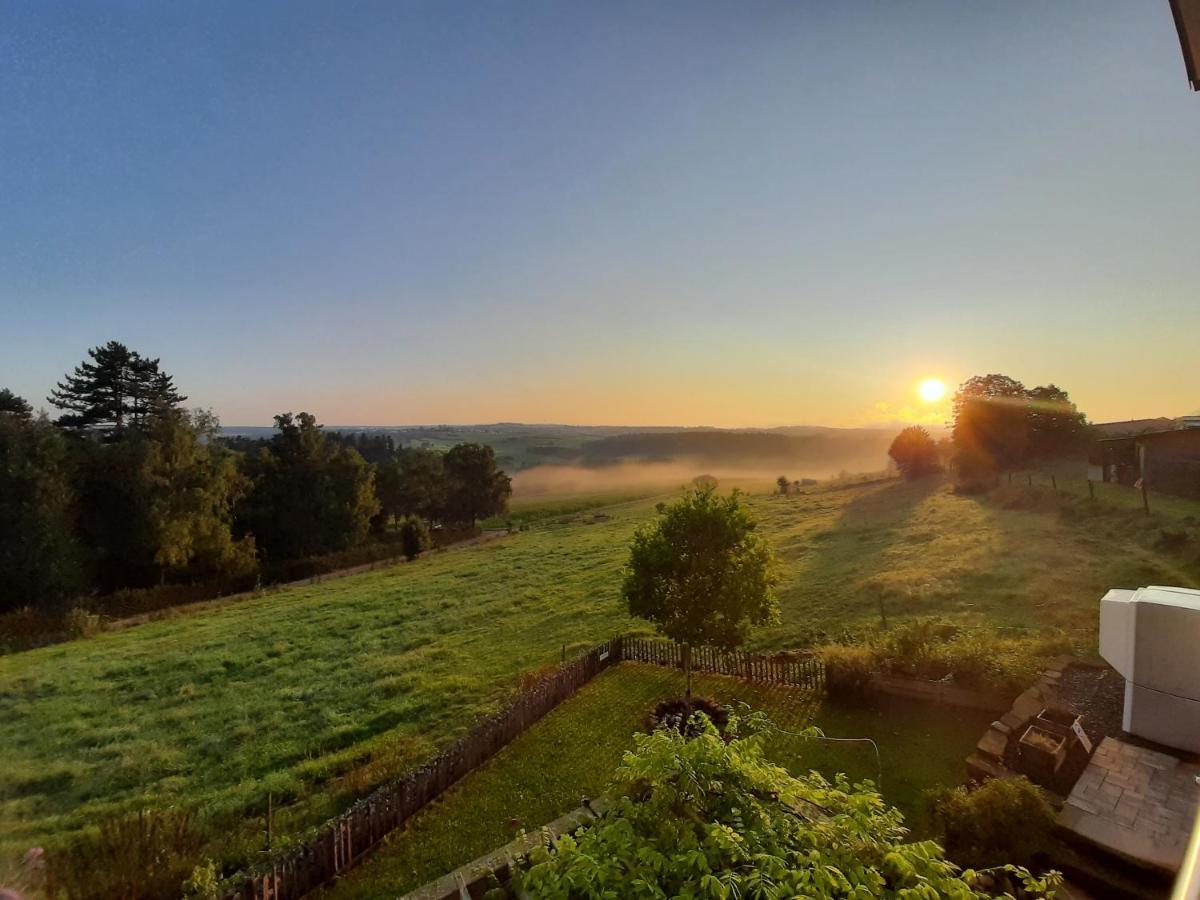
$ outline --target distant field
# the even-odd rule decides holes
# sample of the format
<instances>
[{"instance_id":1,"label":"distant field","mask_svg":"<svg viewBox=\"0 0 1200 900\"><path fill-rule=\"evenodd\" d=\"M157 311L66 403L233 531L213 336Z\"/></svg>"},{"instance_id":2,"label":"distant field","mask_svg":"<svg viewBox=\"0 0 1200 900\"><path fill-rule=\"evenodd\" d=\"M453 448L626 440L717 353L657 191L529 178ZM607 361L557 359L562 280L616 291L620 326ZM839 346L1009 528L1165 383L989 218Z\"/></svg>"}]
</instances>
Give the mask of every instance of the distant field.
<instances>
[{"instance_id":1,"label":"distant field","mask_svg":"<svg viewBox=\"0 0 1200 900\"><path fill-rule=\"evenodd\" d=\"M619 609L619 574L634 527L654 517L654 497L605 507L609 518L596 521L591 509L538 519L529 530L490 543L384 570L281 591L262 598L0 659L0 852L9 854L62 838L105 815L150 806L202 806L222 836L214 852L238 860L256 849L263 811L269 791L275 797L277 842L313 826L374 785L426 757L504 699L519 672L556 661L563 645L581 647L635 626ZM755 638L758 648L796 646L878 626L881 598L889 620L926 614L1014 628L1064 627L1083 651L1094 647L1098 598L1109 587L1163 582L1197 586L1200 569L1195 523L1200 504L1183 505L1146 520L1138 511L1073 501L1063 511L1048 490L1008 487L985 498L955 496L938 478L925 483L888 482L788 497L755 496L750 500L780 558L783 624Z\"/></svg>"},{"instance_id":2,"label":"distant field","mask_svg":"<svg viewBox=\"0 0 1200 900\"><path fill-rule=\"evenodd\" d=\"M603 674L387 840L370 861L319 895L325 900L393 898L509 842L520 829L533 830L578 806L581 796L598 797L656 702L683 693L683 677L678 671L626 663ZM809 691L784 686L757 684L726 677L699 675L695 680L696 693L727 703L743 702L766 713L784 730L795 731L815 723L830 737L870 737L879 745L885 799L901 808L918 838L932 836L924 792L933 786L958 783L965 777L964 760L993 717L986 713L942 709L909 702L851 708L826 702ZM844 771L855 781L879 779L875 755L868 744L809 741L778 734L767 744L770 759L798 774L814 768L829 777Z\"/></svg>"}]
</instances>

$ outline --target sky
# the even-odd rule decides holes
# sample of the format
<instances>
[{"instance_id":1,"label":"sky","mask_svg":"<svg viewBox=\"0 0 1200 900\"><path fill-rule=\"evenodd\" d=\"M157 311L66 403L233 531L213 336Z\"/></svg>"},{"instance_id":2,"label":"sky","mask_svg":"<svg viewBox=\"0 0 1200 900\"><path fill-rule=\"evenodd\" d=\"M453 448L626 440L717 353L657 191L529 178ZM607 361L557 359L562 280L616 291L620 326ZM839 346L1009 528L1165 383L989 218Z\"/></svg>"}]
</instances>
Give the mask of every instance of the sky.
<instances>
[{"instance_id":1,"label":"sky","mask_svg":"<svg viewBox=\"0 0 1200 900\"><path fill-rule=\"evenodd\" d=\"M1065 388L1093 421L1200 412L1200 95L1189 90L1167 0L659 3L629 2L177 2L6 0L0 6L0 383L38 403L91 346L114 338L160 360L195 405L214 409L227 425L269 424L275 412L307 409L329 424L528 422L750 426L789 424L863 425L945 420L946 404L921 401L918 382L996 372Z\"/></svg>"}]
</instances>

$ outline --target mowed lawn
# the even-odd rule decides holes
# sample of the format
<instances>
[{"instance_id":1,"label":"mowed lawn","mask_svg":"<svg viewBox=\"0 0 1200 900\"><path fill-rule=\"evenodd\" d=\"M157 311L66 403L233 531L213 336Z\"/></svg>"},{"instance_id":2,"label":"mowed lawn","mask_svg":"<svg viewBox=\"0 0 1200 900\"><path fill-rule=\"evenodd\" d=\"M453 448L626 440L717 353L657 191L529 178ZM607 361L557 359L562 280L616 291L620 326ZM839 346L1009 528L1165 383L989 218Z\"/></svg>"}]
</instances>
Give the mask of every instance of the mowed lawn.
<instances>
[{"instance_id":1,"label":"mowed lawn","mask_svg":"<svg viewBox=\"0 0 1200 900\"><path fill-rule=\"evenodd\" d=\"M684 678L677 671L626 662L600 676L386 840L372 858L321 894L322 900L394 898L509 842L522 830L531 831L578 806L582 796L600 796L636 732L646 730L646 716L658 701L682 695ZM799 775L814 769L829 777L843 771L854 781L878 781L881 763L884 798L901 808L916 838L932 836L925 791L936 786L960 782L965 776L964 759L992 718L991 714L902 702L851 707L834 704L807 690L700 674L693 684L697 694L766 712L781 730L793 732L815 723L830 737L872 738L879 748L879 765L869 744L803 740L780 732L768 740L769 758Z\"/></svg>"},{"instance_id":2,"label":"mowed lawn","mask_svg":"<svg viewBox=\"0 0 1200 900\"><path fill-rule=\"evenodd\" d=\"M388 570L324 582L88 639L0 658L0 853L61 840L87 823L143 807L200 807L219 838L220 857L240 860L257 848L268 793L274 797L276 842L285 841L343 808L349 800L428 756L506 698L518 673L557 661L563 645L578 649L635 626L620 609L619 573L633 529L654 516L653 498L607 507L601 522L588 511L535 523L530 530L485 545L439 554ZM780 558L782 625L755 638L756 647L800 646L877 625L882 602L889 619L938 614L967 622L1023 627L1063 626L1084 650L1094 646L1097 601L1107 587L1157 583L1197 584L1195 550L1153 550L1155 529L1168 525L1131 511L1065 516L1038 494L1004 493L984 499L955 496L939 478L921 484L892 482L786 497L749 498Z\"/></svg>"}]
</instances>

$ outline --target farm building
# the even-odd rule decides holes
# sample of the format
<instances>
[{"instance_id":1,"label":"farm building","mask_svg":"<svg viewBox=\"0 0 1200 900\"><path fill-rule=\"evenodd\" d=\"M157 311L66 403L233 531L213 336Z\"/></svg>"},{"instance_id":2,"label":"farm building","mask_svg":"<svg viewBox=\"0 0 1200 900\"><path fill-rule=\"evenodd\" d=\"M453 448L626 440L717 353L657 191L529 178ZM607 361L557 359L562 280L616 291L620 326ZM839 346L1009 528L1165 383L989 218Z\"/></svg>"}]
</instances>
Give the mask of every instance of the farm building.
<instances>
[{"instance_id":1,"label":"farm building","mask_svg":"<svg viewBox=\"0 0 1200 900\"><path fill-rule=\"evenodd\" d=\"M1148 488L1178 495L1200 498L1200 416L1184 417L1180 428L1107 438L1096 441L1089 457L1090 476L1093 480L1132 485L1143 479Z\"/></svg>"}]
</instances>

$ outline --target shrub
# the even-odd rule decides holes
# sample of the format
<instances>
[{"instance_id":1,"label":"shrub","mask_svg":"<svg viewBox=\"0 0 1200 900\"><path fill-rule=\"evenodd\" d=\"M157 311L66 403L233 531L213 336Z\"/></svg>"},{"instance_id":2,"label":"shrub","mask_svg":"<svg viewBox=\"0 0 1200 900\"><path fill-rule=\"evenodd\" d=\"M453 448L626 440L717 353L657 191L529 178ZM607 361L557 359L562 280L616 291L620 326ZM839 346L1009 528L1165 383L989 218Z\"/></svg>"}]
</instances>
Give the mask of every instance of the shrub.
<instances>
[{"instance_id":1,"label":"shrub","mask_svg":"<svg viewBox=\"0 0 1200 900\"><path fill-rule=\"evenodd\" d=\"M871 647L863 645L828 645L818 649L817 653L825 665L826 687L830 695L857 697L864 695L867 691L875 674L878 670L878 662L875 652Z\"/></svg>"},{"instance_id":2,"label":"shrub","mask_svg":"<svg viewBox=\"0 0 1200 900\"><path fill-rule=\"evenodd\" d=\"M411 561L432 545L429 529L423 520L414 516L409 516L404 521L400 529L402 550L406 558Z\"/></svg>"},{"instance_id":3,"label":"shrub","mask_svg":"<svg viewBox=\"0 0 1200 900\"><path fill-rule=\"evenodd\" d=\"M977 787L959 787L936 792L932 798L932 809L935 822L941 831L947 856L961 866L972 868L985 868L1006 862L1030 866L1050 845L1056 816L1041 789L1022 776L1015 778L992 779Z\"/></svg>"}]
</instances>

